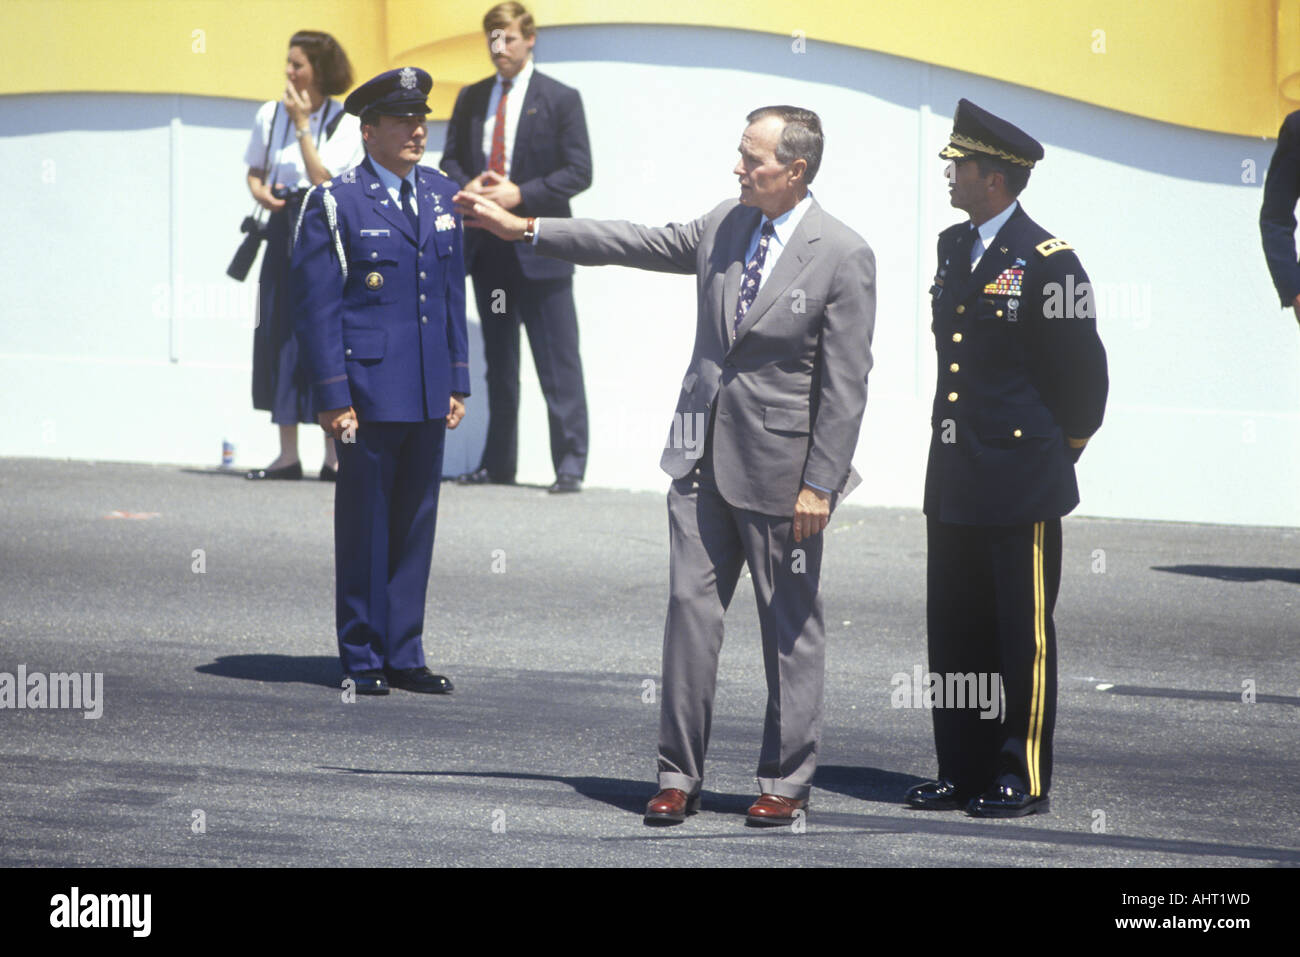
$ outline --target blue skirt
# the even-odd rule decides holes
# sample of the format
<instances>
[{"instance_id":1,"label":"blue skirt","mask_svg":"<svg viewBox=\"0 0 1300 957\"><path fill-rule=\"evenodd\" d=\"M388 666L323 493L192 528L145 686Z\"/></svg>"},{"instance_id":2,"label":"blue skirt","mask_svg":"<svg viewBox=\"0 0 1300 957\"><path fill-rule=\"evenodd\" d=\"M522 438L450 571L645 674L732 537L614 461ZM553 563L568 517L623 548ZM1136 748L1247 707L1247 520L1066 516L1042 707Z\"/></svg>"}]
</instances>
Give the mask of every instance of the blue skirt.
<instances>
[{"instance_id":1,"label":"blue skirt","mask_svg":"<svg viewBox=\"0 0 1300 957\"><path fill-rule=\"evenodd\" d=\"M301 198L292 196L284 208L271 214L268 222L269 232L261 268L259 296L260 320L254 331L252 379L253 407L259 410L270 411L273 424L284 425L317 422L308 370L300 363L298 343L294 333L289 300L289 271L292 234Z\"/></svg>"}]
</instances>

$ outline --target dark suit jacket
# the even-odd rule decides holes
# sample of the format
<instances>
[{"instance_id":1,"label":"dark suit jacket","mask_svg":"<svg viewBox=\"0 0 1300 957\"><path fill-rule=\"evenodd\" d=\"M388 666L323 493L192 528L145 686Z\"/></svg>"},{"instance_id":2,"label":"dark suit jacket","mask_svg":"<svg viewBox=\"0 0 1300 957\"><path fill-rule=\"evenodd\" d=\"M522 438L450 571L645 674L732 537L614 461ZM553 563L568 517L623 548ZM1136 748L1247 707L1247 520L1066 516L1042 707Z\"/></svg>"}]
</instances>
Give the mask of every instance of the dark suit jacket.
<instances>
[{"instance_id":1,"label":"dark suit jacket","mask_svg":"<svg viewBox=\"0 0 1300 957\"><path fill-rule=\"evenodd\" d=\"M579 92L533 69L515 136L509 178L521 188L522 205L512 211L519 216L571 217L569 199L591 186L592 170L590 147L581 98ZM447 131L441 168L462 187L488 167L482 144L487 110L495 75L460 90ZM493 254L516 255L526 279L552 279L573 275L573 265L538 255L529 244L507 244L483 230L470 230L466 246L467 268L474 273L480 253L490 247Z\"/></svg>"},{"instance_id":2,"label":"dark suit jacket","mask_svg":"<svg viewBox=\"0 0 1300 957\"><path fill-rule=\"evenodd\" d=\"M1072 446L1091 436L1101 424L1108 388L1106 354L1096 331L1095 303L1088 277L1072 248L1043 229L1018 206L985 252L973 273L968 270L973 232L968 222L958 223L939 234L938 271L931 293L938 368L924 506L925 514L948 524L1017 525L1060 517L1079 502Z\"/></svg>"},{"instance_id":3,"label":"dark suit jacket","mask_svg":"<svg viewBox=\"0 0 1300 957\"><path fill-rule=\"evenodd\" d=\"M1291 306L1300 290L1300 266L1297 262L1295 232L1297 224L1295 209L1300 196L1300 110L1287 116L1279 132L1277 146L1267 171L1259 220L1263 248L1269 269L1283 307Z\"/></svg>"},{"instance_id":4,"label":"dark suit jacket","mask_svg":"<svg viewBox=\"0 0 1300 957\"><path fill-rule=\"evenodd\" d=\"M696 466L702 450L686 436L703 441L709 416L714 415L713 468L719 492L730 505L779 517L790 516L804 481L834 491L836 501L861 482L851 465L865 408L875 313L875 259L867 242L812 201L732 339L731 328L745 265L744 253L761 220L761 212L730 199L694 222L654 228L619 221L543 220L538 232L537 250L584 265L620 265L696 276L698 299L695 345L660 464L673 478L684 478Z\"/></svg>"},{"instance_id":5,"label":"dark suit jacket","mask_svg":"<svg viewBox=\"0 0 1300 957\"><path fill-rule=\"evenodd\" d=\"M435 169L417 166L418 238L377 177L369 159L309 194L291 258L292 312L303 358L308 366L319 410L354 407L360 421L418 422L446 417L451 393L469 394L462 226L450 200L457 187ZM325 206L327 193L333 200L338 231L337 245ZM346 280L340 267L339 247L346 259Z\"/></svg>"}]
</instances>

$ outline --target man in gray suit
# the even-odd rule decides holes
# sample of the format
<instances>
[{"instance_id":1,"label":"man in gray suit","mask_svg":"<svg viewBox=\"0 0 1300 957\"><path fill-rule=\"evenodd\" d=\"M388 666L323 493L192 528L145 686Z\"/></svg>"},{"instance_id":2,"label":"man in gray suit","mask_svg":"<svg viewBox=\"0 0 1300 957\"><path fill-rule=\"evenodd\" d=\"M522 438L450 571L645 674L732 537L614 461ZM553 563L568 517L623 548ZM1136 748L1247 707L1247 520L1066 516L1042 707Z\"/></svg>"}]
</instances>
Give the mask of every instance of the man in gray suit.
<instances>
[{"instance_id":1,"label":"man in gray suit","mask_svg":"<svg viewBox=\"0 0 1300 957\"><path fill-rule=\"evenodd\" d=\"M665 631L658 768L660 789L646 808L646 824L679 823L698 808L726 610L745 563L751 572L760 620L768 699L757 777L762 796L748 810L747 824L787 824L806 812L820 734L823 701L824 633L819 584L824 530L832 509L860 480L851 464L865 407L875 306L875 261L867 242L823 210L807 190L821 163L823 135L816 113L780 105L751 112L739 148L740 198L723 203L694 222L655 228L614 221L518 218L478 196L462 193L455 198L467 225L485 227L503 239L533 241L538 252L583 265L614 264L697 276L698 316L694 350L661 464L674 480L668 496L671 543L670 598Z\"/></svg>"}]
</instances>

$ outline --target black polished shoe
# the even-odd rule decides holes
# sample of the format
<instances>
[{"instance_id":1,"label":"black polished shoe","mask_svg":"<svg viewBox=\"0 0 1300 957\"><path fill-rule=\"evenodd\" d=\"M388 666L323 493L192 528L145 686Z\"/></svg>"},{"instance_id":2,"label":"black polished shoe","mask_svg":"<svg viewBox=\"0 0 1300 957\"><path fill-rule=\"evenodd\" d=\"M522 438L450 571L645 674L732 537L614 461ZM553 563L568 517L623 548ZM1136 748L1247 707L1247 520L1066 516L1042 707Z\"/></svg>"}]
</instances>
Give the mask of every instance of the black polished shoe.
<instances>
[{"instance_id":1,"label":"black polished shoe","mask_svg":"<svg viewBox=\"0 0 1300 957\"><path fill-rule=\"evenodd\" d=\"M455 689L449 678L432 673L426 666L412 669L385 669L388 682L391 687L418 693L435 694L449 694Z\"/></svg>"},{"instance_id":2,"label":"black polished shoe","mask_svg":"<svg viewBox=\"0 0 1300 957\"><path fill-rule=\"evenodd\" d=\"M324 464L320 470L319 477L320 481L333 483L337 482L337 477L338 473L337 469Z\"/></svg>"},{"instance_id":3,"label":"black polished shoe","mask_svg":"<svg viewBox=\"0 0 1300 957\"><path fill-rule=\"evenodd\" d=\"M548 491L553 494L564 493L574 493L582 491L582 480L577 476L566 474L560 474L554 483L549 487Z\"/></svg>"},{"instance_id":4,"label":"black polished shoe","mask_svg":"<svg viewBox=\"0 0 1300 957\"><path fill-rule=\"evenodd\" d=\"M390 686L383 672L379 670L372 670L358 673L345 675L345 680L353 680L355 693L361 695L386 695L390 693Z\"/></svg>"},{"instance_id":5,"label":"black polished shoe","mask_svg":"<svg viewBox=\"0 0 1300 957\"><path fill-rule=\"evenodd\" d=\"M246 479L251 480L299 480L303 478L303 471L300 461L293 464L276 469L262 469L246 472Z\"/></svg>"},{"instance_id":6,"label":"black polished shoe","mask_svg":"<svg viewBox=\"0 0 1300 957\"><path fill-rule=\"evenodd\" d=\"M1034 796L1009 786L995 786L969 802L966 808L966 813L974 817L997 818L1019 817L1039 813L1048 813L1050 809L1049 799L1047 795Z\"/></svg>"},{"instance_id":7,"label":"black polished shoe","mask_svg":"<svg viewBox=\"0 0 1300 957\"><path fill-rule=\"evenodd\" d=\"M476 471L459 475L456 480L457 484L464 485L485 485L492 484L511 485L515 484L514 478L501 478L493 476L486 468L481 468Z\"/></svg>"},{"instance_id":8,"label":"black polished shoe","mask_svg":"<svg viewBox=\"0 0 1300 957\"><path fill-rule=\"evenodd\" d=\"M926 782L909 789L905 796L905 802L911 807L916 809L936 811L964 809L973 796L945 778L940 780Z\"/></svg>"}]
</instances>

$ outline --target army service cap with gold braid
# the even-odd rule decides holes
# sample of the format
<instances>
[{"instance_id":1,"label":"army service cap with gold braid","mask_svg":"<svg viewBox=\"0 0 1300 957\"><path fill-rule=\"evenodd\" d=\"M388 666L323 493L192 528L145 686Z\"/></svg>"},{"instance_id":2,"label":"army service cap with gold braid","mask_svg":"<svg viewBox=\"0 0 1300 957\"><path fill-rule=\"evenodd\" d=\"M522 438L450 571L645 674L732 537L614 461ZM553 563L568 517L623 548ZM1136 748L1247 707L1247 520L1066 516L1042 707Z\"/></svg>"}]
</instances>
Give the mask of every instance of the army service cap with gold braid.
<instances>
[{"instance_id":1,"label":"army service cap with gold braid","mask_svg":"<svg viewBox=\"0 0 1300 957\"><path fill-rule=\"evenodd\" d=\"M954 116L950 142L938 155L945 159L962 159L981 154L1000 159L1030 169L1045 155L1040 143L1014 125L994 115L963 98L959 100Z\"/></svg>"}]
</instances>

